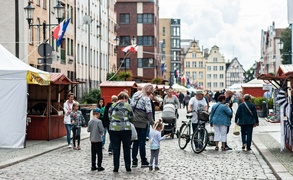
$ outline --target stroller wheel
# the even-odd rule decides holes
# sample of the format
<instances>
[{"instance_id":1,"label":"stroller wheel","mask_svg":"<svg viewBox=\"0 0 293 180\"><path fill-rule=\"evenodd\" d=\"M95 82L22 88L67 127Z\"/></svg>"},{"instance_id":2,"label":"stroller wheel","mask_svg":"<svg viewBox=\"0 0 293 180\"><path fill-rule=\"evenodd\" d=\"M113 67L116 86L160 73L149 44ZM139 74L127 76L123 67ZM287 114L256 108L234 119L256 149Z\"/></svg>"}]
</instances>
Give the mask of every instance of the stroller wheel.
<instances>
[{"instance_id":1,"label":"stroller wheel","mask_svg":"<svg viewBox=\"0 0 293 180\"><path fill-rule=\"evenodd\" d=\"M174 139L174 133L172 131L171 136L171 138Z\"/></svg>"}]
</instances>

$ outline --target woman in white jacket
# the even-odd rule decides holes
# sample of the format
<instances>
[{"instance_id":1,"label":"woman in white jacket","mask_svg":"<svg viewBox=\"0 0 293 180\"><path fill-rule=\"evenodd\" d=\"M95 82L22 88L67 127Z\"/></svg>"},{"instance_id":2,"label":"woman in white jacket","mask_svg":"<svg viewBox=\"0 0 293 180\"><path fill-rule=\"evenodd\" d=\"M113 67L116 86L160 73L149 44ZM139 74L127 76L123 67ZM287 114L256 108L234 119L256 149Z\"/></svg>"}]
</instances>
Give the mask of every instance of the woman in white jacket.
<instances>
[{"instance_id":1,"label":"woman in white jacket","mask_svg":"<svg viewBox=\"0 0 293 180\"><path fill-rule=\"evenodd\" d=\"M72 111L72 107L74 103L77 103L74 100L74 95L73 93L69 93L67 96L67 99L63 106L64 112L65 112L64 117L64 122L66 129L67 133L67 137L68 147L70 148L72 147L70 137L71 139L71 120L70 115Z\"/></svg>"}]
</instances>

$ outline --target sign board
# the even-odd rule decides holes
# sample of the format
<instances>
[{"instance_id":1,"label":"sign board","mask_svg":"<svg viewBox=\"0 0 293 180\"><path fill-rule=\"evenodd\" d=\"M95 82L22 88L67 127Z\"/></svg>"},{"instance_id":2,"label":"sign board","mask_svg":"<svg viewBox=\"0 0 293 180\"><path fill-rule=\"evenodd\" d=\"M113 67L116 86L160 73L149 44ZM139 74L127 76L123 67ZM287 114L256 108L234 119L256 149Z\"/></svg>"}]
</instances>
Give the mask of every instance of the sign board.
<instances>
[{"instance_id":1,"label":"sign board","mask_svg":"<svg viewBox=\"0 0 293 180\"><path fill-rule=\"evenodd\" d=\"M263 90L270 91L272 89L272 85L270 84L263 84Z\"/></svg>"},{"instance_id":2,"label":"sign board","mask_svg":"<svg viewBox=\"0 0 293 180\"><path fill-rule=\"evenodd\" d=\"M52 58L46 58L46 62L45 63L45 58L38 58L38 63L40 64L44 64L42 63L49 65L47 64L52 64Z\"/></svg>"},{"instance_id":3,"label":"sign board","mask_svg":"<svg viewBox=\"0 0 293 180\"><path fill-rule=\"evenodd\" d=\"M50 65L43 65L38 69L48 72L52 72L52 69Z\"/></svg>"},{"instance_id":4,"label":"sign board","mask_svg":"<svg viewBox=\"0 0 293 180\"><path fill-rule=\"evenodd\" d=\"M51 55L52 51L52 47L47 43L43 43L39 45L38 48L38 52L41 57L45 57L45 56L47 57Z\"/></svg>"}]
</instances>

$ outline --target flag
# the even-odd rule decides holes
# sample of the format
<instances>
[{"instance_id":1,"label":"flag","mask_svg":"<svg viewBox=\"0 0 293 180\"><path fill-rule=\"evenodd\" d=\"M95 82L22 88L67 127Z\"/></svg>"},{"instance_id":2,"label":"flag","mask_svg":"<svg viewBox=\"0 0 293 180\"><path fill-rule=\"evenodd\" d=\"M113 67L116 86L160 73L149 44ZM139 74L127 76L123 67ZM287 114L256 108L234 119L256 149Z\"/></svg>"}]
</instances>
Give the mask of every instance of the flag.
<instances>
[{"instance_id":1,"label":"flag","mask_svg":"<svg viewBox=\"0 0 293 180\"><path fill-rule=\"evenodd\" d=\"M164 63L161 65L162 77L164 74L165 68L165 64Z\"/></svg>"},{"instance_id":2,"label":"flag","mask_svg":"<svg viewBox=\"0 0 293 180\"><path fill-rule=\"evenodd\" d=\"M124 47L126 48L122 48L122 51L125 53L129 52L129 51L133 53L136 53L138 49L138 46L136 45L131 45L129 46Z\"/></svg>"},{"instance_id":3,"label":"flag","mask_svg":"<svg viewBox=\"0 0 293 180\"><path fill-rule=\"evenodd\" d=\"M183 75L181 79L182 82L185 82L186 80L185 75Z\"/></svg>"},{"instance_id":4,"label":"flag","mask_svg":"<svg viewBox=\"0 0 293 180\"><path fill-rule=\"evenodd\" d=\"M55 27L53 35L54 39L57 39L61 36L64 22L66 20L64 20L59 24L58 24L56 28Z\"/></svg>"},{"instance_id":5,"label":"flag","mask_svg":"<svg viewBox=\"0 0 293 180\"><path fill-rule=\"evenodd\" d=\"M70 17L63 25L62 28L62 32L60 36L57 40L57 47L59 47L61 45L62 41L64 35L68 25L70 21Z\"/></svg>"}]
</instances>

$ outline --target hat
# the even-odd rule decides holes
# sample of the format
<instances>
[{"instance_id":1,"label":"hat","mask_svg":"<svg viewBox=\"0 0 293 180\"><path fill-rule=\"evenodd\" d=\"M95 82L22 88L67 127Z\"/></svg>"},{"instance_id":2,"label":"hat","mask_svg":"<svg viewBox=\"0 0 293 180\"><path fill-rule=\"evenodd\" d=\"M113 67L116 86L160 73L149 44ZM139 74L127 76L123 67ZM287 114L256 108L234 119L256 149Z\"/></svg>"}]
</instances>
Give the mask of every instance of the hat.
<instances>
[{"instance_id":1,"label":"hat","mask_svg":"<svg viewBox=\"0 0 293 180\"><path fill-rule=\"evenodd\" d=\"M197 95L198 94L200 94L204 95L204 92L202 90L198 90L194 93Z\"/></svg>"},{"instance_id":2,"label":"hat","mask_svg":"<svg viewBox=\"0 0 293 180\"><path fill-rule=\"evenodd\" d=\"M98 108L94 108L93 111L93 113L100 113L102 111Z\"/></svg>"}]
</instances>

